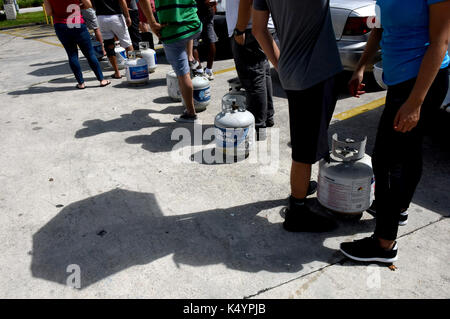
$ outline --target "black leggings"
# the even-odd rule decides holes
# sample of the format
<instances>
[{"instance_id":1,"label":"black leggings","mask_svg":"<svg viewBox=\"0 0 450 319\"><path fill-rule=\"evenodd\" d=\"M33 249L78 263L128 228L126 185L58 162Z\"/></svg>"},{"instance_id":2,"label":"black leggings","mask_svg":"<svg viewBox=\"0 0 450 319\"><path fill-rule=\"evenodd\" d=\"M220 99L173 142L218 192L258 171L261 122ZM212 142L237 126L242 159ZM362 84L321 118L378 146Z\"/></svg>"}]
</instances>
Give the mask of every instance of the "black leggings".
<instances>
[{"instance_id":1,"label":"black leggings","mask_svg":"<svg viewBox=\"0 0 450 319\"><path fill-rule=\"evenodd\" d=\"M375 236L387 240L395 240L397 236L400 211L408 209L422 174L422 146L423 136L429 127L435 123L434 119L447 93L449 82L447 68L439 71L426 97L421 109L421 116L417 127L406 133L397 132L393 128L394 119L399 109L408 98L414 86L416 79L412 79L388 88L385 108L380 120L372 161L376 182L375 194L376 202L376 225Z\"/></svg>"}]
</instances>

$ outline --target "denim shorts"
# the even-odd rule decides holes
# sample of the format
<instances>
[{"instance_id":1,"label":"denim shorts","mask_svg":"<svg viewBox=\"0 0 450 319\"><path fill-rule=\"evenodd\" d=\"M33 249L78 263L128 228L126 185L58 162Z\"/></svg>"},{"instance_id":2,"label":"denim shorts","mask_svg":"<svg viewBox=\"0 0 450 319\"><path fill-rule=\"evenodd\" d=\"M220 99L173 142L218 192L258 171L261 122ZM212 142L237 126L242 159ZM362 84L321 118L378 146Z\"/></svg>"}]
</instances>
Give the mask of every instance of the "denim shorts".
<instances>
[{"instance_id":1,"label":"denim shorts","mask_svg":"<svg viewBox=\"0 0 450 319\"><path fill-rule=\"evenodd\" d=\"M186 74L190 73L190 69L188 61L188 58L186 50L186 46L188 41L198 37L199 33L197 33L192 36L188 38L172 43L168 44L163 44L166 57L168 61L171 65L173 69L177 76L182 76Z\"/></svg>"}]
</instances>

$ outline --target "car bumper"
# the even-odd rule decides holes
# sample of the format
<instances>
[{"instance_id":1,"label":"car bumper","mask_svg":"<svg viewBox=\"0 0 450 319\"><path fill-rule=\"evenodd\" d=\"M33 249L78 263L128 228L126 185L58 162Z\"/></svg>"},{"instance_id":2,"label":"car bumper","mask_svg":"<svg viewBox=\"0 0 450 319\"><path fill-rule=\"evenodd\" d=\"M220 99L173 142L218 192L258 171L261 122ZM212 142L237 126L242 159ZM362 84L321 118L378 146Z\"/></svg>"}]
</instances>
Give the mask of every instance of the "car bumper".
<instances>
[{"instance_id":1,"label":"car bumper","mask_svg":"<svg viewBox=\"0 0 450 319\"><path fill-rule=\"evenodd\" d=\"M344 70L349 71L353 71L355 70L362 55L366 46L366 42L358 42L345 40L337 41L338 48L343 66ZM374 64L381 60L381 50L379 50L376 55L372 63L367 66L365 71L373 71L373 64Z\"/></svg>"}]
</instances>

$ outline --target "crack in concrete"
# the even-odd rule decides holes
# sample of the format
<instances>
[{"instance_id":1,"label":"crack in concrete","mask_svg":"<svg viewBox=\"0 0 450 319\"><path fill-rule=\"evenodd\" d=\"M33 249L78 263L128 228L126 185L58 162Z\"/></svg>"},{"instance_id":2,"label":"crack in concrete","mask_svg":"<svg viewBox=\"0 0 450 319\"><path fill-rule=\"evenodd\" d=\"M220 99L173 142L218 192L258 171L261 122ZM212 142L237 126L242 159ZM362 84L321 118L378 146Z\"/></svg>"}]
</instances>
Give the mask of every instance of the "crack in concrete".
<instances>
[{"instance_id":1,"label":"crack in concrete","mask_svg":"<svg viewBox=\"0 0 450 319\"><path fill-rule=\"evenodd\" d=\"M308 273L279 284L271 287L265 288L252 295L244 296L243 299L248 299L253 298L266 292L285 285L292 282L320 272L330 267L334 266L338 264L343 264L345 261L350 260L346 257L343 257L343 258L336 262L320 268L311 272ZM404 234L397 238L397 240L398 240L415 233L421 230L437 223L446 219L450 218L450 216L442 216L442 217L435 221L429 223L416 229Z\"/></svg>"}]
</instances>

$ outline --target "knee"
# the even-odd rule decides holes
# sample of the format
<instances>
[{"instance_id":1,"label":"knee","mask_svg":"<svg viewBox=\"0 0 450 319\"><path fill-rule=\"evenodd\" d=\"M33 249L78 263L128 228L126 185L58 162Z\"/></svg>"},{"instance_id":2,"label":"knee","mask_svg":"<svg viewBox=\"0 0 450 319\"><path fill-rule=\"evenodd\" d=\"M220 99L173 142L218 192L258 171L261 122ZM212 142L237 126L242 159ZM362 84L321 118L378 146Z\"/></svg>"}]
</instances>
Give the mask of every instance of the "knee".
<instances>
[{"instance_id":1,"label":"knee","mask_svg":"<svg viewBox=\"0 0 450 319\"><path fill-rule=\"evenodd\" d=\"M115 56L115 47L113 38L108 40L104 40L104 47L108 57L112 57Z\"/></svg>"}]
</instances>

